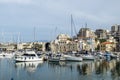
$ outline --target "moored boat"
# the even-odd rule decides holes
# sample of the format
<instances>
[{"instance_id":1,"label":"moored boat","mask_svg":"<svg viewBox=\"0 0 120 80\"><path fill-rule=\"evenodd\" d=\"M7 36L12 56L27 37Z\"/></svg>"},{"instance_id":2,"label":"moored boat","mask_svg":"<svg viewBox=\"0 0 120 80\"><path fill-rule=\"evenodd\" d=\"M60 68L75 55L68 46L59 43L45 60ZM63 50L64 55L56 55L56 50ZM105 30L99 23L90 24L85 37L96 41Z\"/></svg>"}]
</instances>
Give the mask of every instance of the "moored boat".
<instances>
[{"instance_id":1,"label":"moored boat","mask_svg":"<svg viewBox=\"0 0 120 80\"><path fill-rule=\"evenodd\" d=\"M59 62L60 60L61 55L57 54L55 54L51 55L48 59L48 61L53 62Z\"/></svg>"},{"instance_id":2,"label":"moored boat","mask_svg":"<svg viewBox=\"0 0 120 80\"><path fill-rule=\"evenodd\" d=\"M65 55L63 56L65 59L65 61L82 61L84 59L80 56L78 56L78 57L74 55Z\"/></svg>"},{"instance_id":3,"label":"moored boat","mask_svg":"<svg viewBox=\"0 0 120 80\"><path fill-rule=\"evenodd\" d=\"M15 54L15 52L1 52L0 54L0 58L12 58Z\"/></svg>"},{"instance_id":4,"label":"moored boat","mask_svg":"<svg viewBox=\"0 0 120 80\"><path fill-rule=\"evenodd\" d=\"M95 58L95 56L87 54L88 55L84 55L82 56L83 60L94 60Z\"/></svg>"},{"instance_id":5,"label":"moored boat","mask_svg":"<svg viewBox=\"0 0 120 80\"><path fill-rule=\"evenodd\" d=\"M18 62L28 62L41 61L43 60L43 57L39 57L34 51L28 50L29 51L25 51L22 55L16 56L14 58L15 61Z\"/></svg>"}]
</instances>

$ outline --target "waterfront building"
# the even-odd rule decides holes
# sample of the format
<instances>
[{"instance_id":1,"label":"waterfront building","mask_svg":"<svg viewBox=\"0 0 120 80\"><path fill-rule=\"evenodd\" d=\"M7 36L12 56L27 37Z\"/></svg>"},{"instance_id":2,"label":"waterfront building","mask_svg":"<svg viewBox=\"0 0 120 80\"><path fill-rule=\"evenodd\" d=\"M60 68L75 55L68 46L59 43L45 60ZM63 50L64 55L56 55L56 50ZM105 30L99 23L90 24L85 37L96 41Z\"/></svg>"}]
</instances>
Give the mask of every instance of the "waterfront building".
<instances>
[{"instance_id":1,"label":"waterfront building","mask_svg":"<svg viewBox=\"0 0 120 80\"><path fill-rule=\"evenodd\" d=\"M33 48L38 51L44 51L42 52L46 51L46 46L47 42L33 42L32 44L32 48Z\"/></svg>"},{"instance_id":2,"label":"waterfront building","mask_svg":"<svg viewBox=\"0 0 120 80\"><path fill-rule=\"evenodd\" d=\"M116 45L117 44L113 42L109 42L107 41L100 44L100 50L103 51L108 51L112 52L115 51Z\"/></svg>"},{"instance_id":3,"label":"waterfront building","mask_svg":"<svg viewBox=\"0 0 120 80\"><path fill-rule=\"evenodd\" d=\"M10 43L1 43L0 45L0 49L4 51L14 51L16 48L16 44Z\"/></svg>"},{"instance_id":4,"label":"waterfront building","mask_svg":"<svg viewBox=\"0 0 120 80\"><path fill-rule=\"evenodd\" d=\"M89 28L81 28L79 31L78 35L77 36L77 37L80 42L82 39L82 50L93 51L95 50L96 45L96 41L95 40L96 36L94 32L95 31L93 31Z\"/></svg>"},{"instance_id":5,"label":"waterfront building","mask_svg":"<svg viewBox=\"0 0 120 80\"><path fill-rule=\"evenodd\" d=\"M32 49L32 42L22 42L24 43L19 43L17 44L17 48L18 50L23 49Z\"/></svg>"},{"instance_id":6,"label":"waterfront building","mask_svg":"<svg viewBox=\"0 0 120 80\"><path fill-rule=\"evenodd\" d=\"M96 34L98 39L106 39L107 37L107 31L103 29L98 29L95 31L95 35Z\"/></svg>"},{"instance_id":7,"label":"waterfront building","mask_svg":"<svg viewBox=\"0 0 120 80\"><path fill-rule=\"evenodd\" d=\"M88 39L83 39L82 42L82 50L90 51L94 51L97 46L97 40L96 42L94 38L86 38Z\"/></svg>"},{"instance_id":8,"label":"waterfront building","mask_svg":"<svg viewBox=\"0 0 120 80\"><path fill-rule=\"evenodd\" d=\"M18 43L17 45L17 49L19 50L24 49L36 49L38 51L45 51L45 42L26 42L22 43Z\"/></svg>"},{"instance_id":9,"label":"waterfront building","mask_svg":"<svg viewBox=\"0 0 120 80\"><path fill-rule=\"evenodd\" d=\"M116 46L116 51L119 52L120 52L120 48L119 50L120 44L120 25L118 24L116 24L112 26L111 29L111 34L116 40L117 41Z\"/></svg>"},{"instance_id":10,"label":"waterfront building","mask_svg":"<svg viewBox=\"0 0 120 80\"><path fill-rule=\"evenodd\" d=\"M95 36L92 30L89 29L91 28L81 28L79 31L78 35L76 36L79 38L83 38L81 39L85 38L89 38Z\"/></svg>"},{"instance_id":11,"label":"waterfront building","mask_svg":"<svg viewBox=\"0 0 120 80\"><path fill-rule=\"evenodd\" d=\"M61 34L57 36L57 39L51 42L51 51L55 53L59 52L62 53L68 52L71 51L78 51L79 50L79 46L78 41L73 40L70 38L71 37L66 34Z\"/></svg>"}]
</instances>

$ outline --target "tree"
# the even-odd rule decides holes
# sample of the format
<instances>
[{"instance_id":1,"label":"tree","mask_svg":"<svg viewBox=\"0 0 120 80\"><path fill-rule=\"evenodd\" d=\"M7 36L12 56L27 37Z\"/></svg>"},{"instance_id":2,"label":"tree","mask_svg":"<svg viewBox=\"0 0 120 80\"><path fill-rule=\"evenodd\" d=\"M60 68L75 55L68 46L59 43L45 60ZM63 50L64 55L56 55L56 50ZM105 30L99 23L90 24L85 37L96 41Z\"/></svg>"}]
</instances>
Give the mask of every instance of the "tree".
<instances>
[{"instance_id":1,"label":"tree","mask_svg":"<svg viewBox=\"0 0 120 80\"><path fill-rule=\"evenodd\" d=\"M98 44L96 48L94 49L98 51L99 49L100 51L100 45Z\"/></svg>"},{"instance_id":2,"label":"tree","mask_svg":"<svg viewBox=\"0 0 120 80\"><path fill-rule=\"evenodd\" d=\"M100 43L106 42L106 39L99 39Z\"/></svg>"},{"instance_id":3,"label":"tree","mask_svg":"<svg viewBox=\"0 0 120 80\"><path fill-rule=\"evenodd\" d=\"M42 46L43 48L42 44L35 43L35 45L34 43L32 48L38 51L42 51Z\"/></svg>"}]
</instances>

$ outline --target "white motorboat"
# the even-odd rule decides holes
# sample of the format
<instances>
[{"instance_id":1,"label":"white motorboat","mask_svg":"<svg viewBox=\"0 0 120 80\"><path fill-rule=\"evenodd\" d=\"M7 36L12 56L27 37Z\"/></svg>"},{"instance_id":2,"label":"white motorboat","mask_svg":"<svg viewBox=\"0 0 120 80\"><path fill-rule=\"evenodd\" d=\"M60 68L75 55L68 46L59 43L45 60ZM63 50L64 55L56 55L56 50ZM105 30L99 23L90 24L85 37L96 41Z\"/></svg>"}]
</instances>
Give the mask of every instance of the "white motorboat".
<instances>
[{"instance_id":1,"label":"white motorboat","mask_svg":"<svg viewBox=\"0 0 120 80\"><path fill-rule=\"evenodd\" d=\"M87 54L88 55L84 55L82 56L83 60L94 60L95 58L95 56Z\"/></svg>"},{"instance_id":2,"label":"white motorboat","mask_svg":"<svg viewBox=\"0 0 120 80\"><path fill-rule=\"evenodd\" d=\"M80 56L78 56L78 57L74 55L63 55L63 56L65 59L65 61L82 61L84 59Z\"/></svg>"},{"instance_id":3,"label":"white motorboat","mask_svg":"<svg viewBox=\"0 0 120 80\"><path fill-rule=\"evenodd\" d=\"M43 60L43 57L39 57L34 51L28 50L29 51L25 51L22 55L16 56L14 58L15 61L20 62L28 62L41 61Z\"/></svg>"}]
</instances>

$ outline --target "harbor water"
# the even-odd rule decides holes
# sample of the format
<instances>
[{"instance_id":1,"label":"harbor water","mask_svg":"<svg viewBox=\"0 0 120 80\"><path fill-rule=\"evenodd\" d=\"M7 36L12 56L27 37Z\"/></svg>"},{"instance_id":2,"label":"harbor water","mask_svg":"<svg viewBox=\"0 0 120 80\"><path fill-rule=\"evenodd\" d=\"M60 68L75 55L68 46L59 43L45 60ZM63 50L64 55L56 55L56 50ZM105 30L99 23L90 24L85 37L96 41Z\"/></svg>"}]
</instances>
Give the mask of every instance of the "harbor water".
<instances>
[{"instance_id":1,"label":"harbor water","mask_svg":"<svg viewBox=\"0 0 120 80\"><path fill-rule=\"evenodd\" d=\"M105 61L107 60L92 61L74 62L45 62L41 61L37 62L22 62L16 63L12 60L11 59L7 59L3 58L4 59L0 59L0 80L120 80L120 62L119 60L115 60Z\"/></svg>"}]
</instances>

